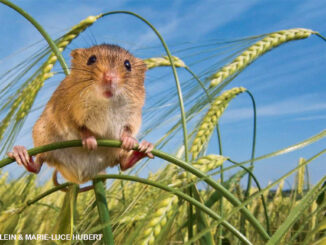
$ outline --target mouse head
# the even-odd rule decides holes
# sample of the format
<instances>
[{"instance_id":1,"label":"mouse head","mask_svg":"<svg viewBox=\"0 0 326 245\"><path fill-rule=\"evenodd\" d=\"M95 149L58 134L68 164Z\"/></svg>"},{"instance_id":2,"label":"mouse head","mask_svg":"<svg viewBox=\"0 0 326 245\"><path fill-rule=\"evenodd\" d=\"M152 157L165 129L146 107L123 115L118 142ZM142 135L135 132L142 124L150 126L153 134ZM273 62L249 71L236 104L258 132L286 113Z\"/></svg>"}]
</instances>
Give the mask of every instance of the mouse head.
<instances>
[{"instance_id":1,"label":"mouse head","mask_svg":"<svg viewBox=\"0 0 326 245\"><path fill-rule=\"evenodd\" d=\"M98 98L108 100L123 97L129 99L137 100L143 103L145 95L144 86L144 81L146 69L147 69L145 63L140 59L135 57L126 50L116 45L103 44L84 49L76 49L71 52L72 60L71 75L76 82L81 83L85 86L91 86L92 90Z\"/></svg>"}]
</instances>

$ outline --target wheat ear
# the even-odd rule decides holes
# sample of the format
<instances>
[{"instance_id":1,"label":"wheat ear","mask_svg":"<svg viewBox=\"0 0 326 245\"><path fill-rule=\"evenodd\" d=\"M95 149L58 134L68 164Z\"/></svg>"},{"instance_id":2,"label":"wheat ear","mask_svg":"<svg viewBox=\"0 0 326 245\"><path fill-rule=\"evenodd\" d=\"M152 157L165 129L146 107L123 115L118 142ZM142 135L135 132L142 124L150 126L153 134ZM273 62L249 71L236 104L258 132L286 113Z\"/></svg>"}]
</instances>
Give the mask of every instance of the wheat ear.
<instances>
[{"instance_id":1,"label":"wheat ear","mask_svg":"<svg viewBox=\"0 0 326 245\"><path fill-rule=\"evenodd\" d=\"M247 90L242 87L236 87L226 91L219 96L213 101L209 110L204 117L199 127L191 148L190 151L193 155L193 159L197 158L198 155L202 149L204 145L209 139L211 135L216 124L231 100L239 94Z\"/></svg>"},{"instance_id":2,"label":"wheat ear","mask_svg":"<svg viewBox=\"0 0 326 245\"><path fill-rule=\"evenodd\" d=\"M264 54L274 48L282 44L290 41L302 39L307 38L312 34L316 34L317 32L308 29L298 28L283 30L276 32L268 34L261 40L257 42L251 46L236 58L232 62L227 65L223 67L216 73L211 76L210 79L211 80L210 87L214 87L218 85L227 78L240 71L244 69L260 56Z\"/></svg>"},{"instance_id":3,"label":"wheat ear","mask_svg":"<svg viewBox=\"0 0 326 245\"><path fill-rule=\"evenodd\" d=\"M169 195L168 197L161 202L160 207L157 212L153 215L147 225L147 229L144 233L142 238L143 244L154 244L156 238L161 232L161 231L165 225L166 221L170 219L172 214L176 207L177 200L176 196ZM227 158L223 156L217 155L208 155L203 157L192 163L194 167L199 169L204 172L208 172L222 165ZM189 179L187 173L183 172L176 177L173 182L171 186L175 187L179 187L183 185L188 181L195 180L197 177L192 175ZM162 220L165 222L161 223L158 221Z\"/></svg>"},{"instance_id":4,"label":"wheat ear","mask_svg":"<svg viewBox=\"0 0 326 245\"><path fill-rule=\"evenodd\" d=\"M154 212L150 220L146 225L144 228L144 231L141 236L140 241L136 244L144 245L148 245L155 244L155 241L157 237L161 232L162 229L166 224L169 218L172 216L174 208L178 202L178 200L177 196L170 195L169 197L160 202L157 208L156 212Z\"/></svg>"},{"instance_id":5,"label":"wheat ear","mask_svg":"<svg viewBox=\"0 0 326 245\"><path fill-rule=\"evenodd\" d=\"M304 185L304 179L305 169L305 165L301 166L298 170L297 175L297 192L298 194L302 194ZM305 161L305 159L304 158L300 158L299 161L299 166L303 164Z\"/></svg>"},{"instance_id":6,"label":"wheat ear","mask_svg":"<svg viewBox=\"0 0 326 245\"><path fill-rule=\"evenodd\" d=\"M145 64L146 64L148 69L151 69L156 67L169 66L171 65L168 57L166 56L162 56L164 57L156 57L145 59L144 60ZM174 65L177 67L186 67L185 63L179 58L175 56L172 56L173 62L174 60Z\"/></svg>"}]
</instances>

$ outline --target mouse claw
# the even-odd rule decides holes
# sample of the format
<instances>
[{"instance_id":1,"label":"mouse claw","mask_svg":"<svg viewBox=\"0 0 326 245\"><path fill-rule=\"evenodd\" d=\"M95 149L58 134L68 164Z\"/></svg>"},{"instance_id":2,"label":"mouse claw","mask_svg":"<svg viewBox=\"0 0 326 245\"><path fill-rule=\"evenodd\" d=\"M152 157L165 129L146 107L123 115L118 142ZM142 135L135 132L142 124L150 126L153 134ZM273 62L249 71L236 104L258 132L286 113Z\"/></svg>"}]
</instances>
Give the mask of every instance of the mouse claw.
<instances>
[{"instance_id":1,"label":"mouse claw","mask_svg":"<svg viewBox=\"0 0 326 245\"><path fill-rule=\"evenodd\" d=\"M127 136L123 136L121 139L122 143L121 148L128 151L132 150L138 143L137 139L133 138L135 137Z\"/></svg>"},{"instance_id":2,"label":"mouse claw","mask_svg":"<svg viewBox=\"0 0 326 245\"><path fill-rule=\"evenodd\" d=\"M154 155L150 152L154 149L154 145L153 144L145 140L140 143L138 148L139 152L142 152L146 154L147 156L148 157L152 159L154 158Z\"/></svg>"},{"instance_id":3,"label":"mouse claw","mask_svg":"<svg viewBox=\"0 0 326 245\"><path fill-rule=\"evenodd\" d=\"M39 173L41 166L37 166L34 161L32 157L28 155L27 149L23 146L14 146L13 151L7 153L8 157L15 159L18 164L24 166L28 172Z\"/></svg>"},{"instance_id":4,"label":"mouse claw","mask_svg":"<svg viewBox=\"0 0 326 245\"><path fill-rule=\"evenodd\" d=\"M82 139L82 141L83 147L89 150L95 150L97 147L97 142L95 137L93 136L89 136Z\"/></svg>"}]
</instances>

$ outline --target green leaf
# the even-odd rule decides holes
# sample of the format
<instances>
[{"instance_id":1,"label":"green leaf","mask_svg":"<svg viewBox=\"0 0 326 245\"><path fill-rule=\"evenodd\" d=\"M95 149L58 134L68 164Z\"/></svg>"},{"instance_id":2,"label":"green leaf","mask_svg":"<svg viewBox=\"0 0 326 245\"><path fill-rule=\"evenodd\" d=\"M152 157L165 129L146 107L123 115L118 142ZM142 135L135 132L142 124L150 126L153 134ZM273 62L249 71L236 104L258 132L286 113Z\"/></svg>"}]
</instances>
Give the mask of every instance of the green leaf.
<instances>
[{"instance_id":1,"label":"green leaf","mask_svg":"<svg viewBox=\"0 0 326 245\"><path fill-rule=\"evenodd\" d=\"M63 201L62 207L60 211L58 219L53 228L53 234L71 234L73 230L76 204L77 195L78 193L78 189L76 185L73 185L69 187L67 193L66 191L65 197Z\"/></svg>"},{"instance_id":2,"label":"green leaf","mask_svg":"<svg viewBox=\"0 0 326 245\"><path fill-rule=\"evenodd\" d=\"M325 198L326 190L322 192L321 192L317 198L316 201L317 204L320 205L324 202ZM323 189L326 185L326 181L325 181L322 186Z\"/></svg>"},{"instance_id":3,"label":"green leaf","mask_svg":"<svg viewBox=\"0 0 326 245\"><path fill-rule=\"evenodd\" d=\"M229 190L231 186L235 183L239 182L242 178L247 172L244 170L240 171L239 171L233 175L226 181L223 183L222 184L225 188ZM223 196L219 191L215 191L209 198L205 203L205 206L210 207L212 207L214 204L215 203L220 200Z\"/></svg>"},{"instance_id":4,"label":"green leaf","mask_svg":"<svg viewBox=\"0 0 326 245\"><path fill-rule=\"evenodd\" d=\"M294 223L300 218L302 214L316 199L319 194L322 190L326 189L326 187L320 190L319 188L326 179L326 176L321 179L304 197L296 207L292 209L292 210L287 218L277 230L268 242L267 245L271 245L278 244L283 237L289 230Z\"/></svg>"},{"instance_id":5,"label":"green leaf","mask_svg":"<svg viewBox=\"0 0 326 245\"><path fill-rule=\"evenodd\" d=\"M1 234L14 234L15 232L16 227L20 218L20 215L14 212L8 211L5 212L4 211L0 217L0 230Z\"/></svg>"},{"instance_id":6,"label":"green leaf","mask_svg":"<svg viewBox=\"0 0 326 245\"><path fill-rule=\"evenodd\" d=\"M205 214L198 208L196 208L196 213L197 227L197 231L199 234L202 230L206 230L209 227L208 224ZM210 231L207 231L206 234L201 237L200 238L200 244L207 245L205 244L209 245L214 244L214 242L212 234ZM191 189L193 189L193 193L194 197L196 200L200 200L202 203L199 192L196 186L195 186Z\"/></svg>"}]
</instances>

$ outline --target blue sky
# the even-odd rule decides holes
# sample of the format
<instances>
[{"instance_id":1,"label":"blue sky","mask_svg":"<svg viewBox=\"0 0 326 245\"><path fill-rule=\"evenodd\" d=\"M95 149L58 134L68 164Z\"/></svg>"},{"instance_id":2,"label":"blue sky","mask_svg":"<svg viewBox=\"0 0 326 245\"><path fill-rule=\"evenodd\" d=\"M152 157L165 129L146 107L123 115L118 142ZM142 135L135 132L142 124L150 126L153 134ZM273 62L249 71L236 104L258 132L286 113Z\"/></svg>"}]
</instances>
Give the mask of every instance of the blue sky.
<instances>
[{"instance_id":1,"label":"blue sky","mask_svg":"<svg viewBox=\"0 0 326 245\"><path fill-rule=\"evenodd\" d=\"M249 1L137 1L52 1L31 0L27 1L13 1L37 19L53 37L57 37L87 16L114 10L128 10L136 12L150 21L162 34L173 52L183 47L197 46L214 40L224 41L276 31L283 29L299 27L312 29L326 35L326 3L322 0L290 1L267 1L263 0ZM268 53L256 61L237 77L227 88L243 85L255 95L258 111L257 156L268 153L301 141L325 129L326 116L325 81L326 42L313 36L307 39L286 44ZM153 32L142 23L131 16L117 15L102 19L71 44L71 49L88 46L95 43L94 36L97 43L105 42L118 44L128 49L138 56L143 58L165 54ZM30 24L7 7L0 5L0 45L1 49L0 70L1 74L20 60L35 52L36 48L23 49L29 45L41 40L41 37ZM250 155L250 146L252 130L252 111L250 101L246 95L242 95L233 101L221 120L221 127L225 154L236 160L247 160ZM277 178L296 165L299 157L308 158L325 147L325 139L297 152L263 161L257 163L255 171L263 185ZM173 77L169 69L164 68L157 71L149 71L146 79L147 99L144 114L151 110L149 106L156 96L158 90L168 91L175 87ZM310 172L314 183L326 173L325 162L326 158L323 156L311 164ZM28 119L19 139L17 143L25 144L31 147L30 127L37 118L37 113L33 113ZM59 75L46 85L37 99L45 103L54 89L63 77ZM202 55L190 55L205 50L199 48L179 54L188 65L192 63ZM217 61L219 52L214 59L190 67L197 73L202 72L209 63ZM149 136L153 142L162 136L163 131L159 130ZM180 70L180 77L185 87L189 76ZM146 168L147 171L156 171L159 166L150 163ZM6 168L11 174L17 167L11 166ZM207 152L216 152L213 143ZM173 140L181 145L182 136ZM233 52L222 45L226 54ZM69 60L69 49L63 54ZM48 171L44 170L41 176L48 176ZM178 102L176 97L170 104ZM58 65L55 70L60 71ZM173 147L167 149L173 151Z\"/></svg>"}]
</instances>

